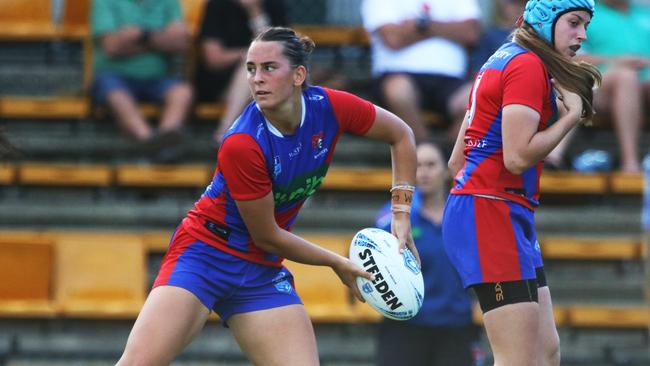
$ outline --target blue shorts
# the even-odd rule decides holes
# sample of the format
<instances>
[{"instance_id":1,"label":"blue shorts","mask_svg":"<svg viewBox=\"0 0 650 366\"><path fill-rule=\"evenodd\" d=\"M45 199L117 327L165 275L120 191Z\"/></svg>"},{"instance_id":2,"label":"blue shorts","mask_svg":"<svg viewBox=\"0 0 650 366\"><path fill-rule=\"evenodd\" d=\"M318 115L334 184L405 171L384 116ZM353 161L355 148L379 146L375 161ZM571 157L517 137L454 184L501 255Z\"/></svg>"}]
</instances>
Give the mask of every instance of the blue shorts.
<instances>
[{"instance_id":1,"label":"blue shorts","mask_svg":"<svg viewBox=\"0 0 650 366\"><path fill-rule=\"evenodd\" d=\"M100 104L106 104L108 94L115 90L125 90L136 100L141 101L163 103L165 94L174 86L185 82L181 79L177 77L168 77L152 79L139 79L125 76L109 72L101 72L96 75L93 83L92 92L93 101Z\"/></svg>"},{"instance_id":2,"label":"blue shorts","mask_svg":"<svg viewBox=\"0 0 650 366\"><path fill-rule=\"evenodd\" d=\"M216 312L224 323L231 315L295 304L302 304L295 288L292 274L284 267L273 267L250 262L224 252L192 237L180 226L172 237L170 245L162 261L160 270L153 287L166 285L184 288L194 294L207 308Z\"/></svg>"},{"instance_id":3,"label":"blue shorts","mask_svg":"<svg viewBox=\"0 0 650 366\"><path fill-rule=\"evenodd\" d=\"M536 279L535 269L543 266L540 248L534 228L534 212L520 204L509 201L466 195L452 194L448 197L443 216L443 239L447 253L452 263L457 270L465 287L477 284Z\"/></svg>"}]
</instances>

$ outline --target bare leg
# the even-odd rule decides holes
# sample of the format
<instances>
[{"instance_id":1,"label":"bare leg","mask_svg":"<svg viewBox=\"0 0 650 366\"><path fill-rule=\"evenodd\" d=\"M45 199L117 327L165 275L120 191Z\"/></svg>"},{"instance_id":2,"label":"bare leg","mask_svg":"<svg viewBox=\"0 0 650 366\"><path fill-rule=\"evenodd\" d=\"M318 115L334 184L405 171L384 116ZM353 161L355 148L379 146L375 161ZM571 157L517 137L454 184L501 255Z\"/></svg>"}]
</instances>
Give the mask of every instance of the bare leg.
<instances>
[{"instance_id":1,"label":"bare leg","mask_svg":"<svg viewBox=\"0 0 650 366\"><path fill-rule=\"evenodd\" d=\"M638 153L638 142L640 133L642 118L642 89L638 79L636 70L628 68L619 67L606 72L603 79L603 88L608 90L611 94L611 110L615 132L618 138L621 157L621 170L624 172L640 172L640 165Z\"/></svg>"},{"instance_id":2,"label":"bare leg","mask_svg":"<svg viewBox=\"0 0 650 366\"><path fill-rule=\"evenodd\" d=\"M242 65L240 65L233 76L226 92L225 99L225 107L224 114L213 136L214 141L218 143L235 120L241 113L246 105L251 101L251 93L247 81L246 68Z\"/></svg>"},{"instance_id":3,"label":"bare leg","mask_svg":"<svg viewBox=\"0 0 650 366\"><path fill-rule=\"evenodd\" d=\"M271 309L246 313L237 314L228 319L228 323L240 347L254 365L261 366L314 366L319 365L318 353L312 325L303 305L290 305Z\"/></svg>"},{"instance_id":4,"label":"bare leg","mask_svg":"<svg viewBox=\"0 0 650 366\"><path fill-rule=\"evenodd\" d=\"M168 365L179 352L200 332L208 317L209 311L193 294L182 288L170 286L161 286L153 289L149 295L136 321L129 337L123 355L115 366L135 366L145 365L149 366Z\"/></svg>"},{"instance_id":5,"label":"bare leg","mask_svg":"<svg viewBox=\"0 0 650 366\"><path fill-rule=\"evenodd\" d=\"M382 87L383 96L390 111L394 113L404 120L412 129L414 133L416 141L422 141L428 138L429 133L423 122L422 115L420 108L420 100L419 93L415 85L410 76L399 74L394 74L386 77L383 82Z\"/></svg>"},{"instance_id":6,"label":"bare leg","mask_svg":"<svg viewBox=\"0 0 650 366\"><path fill-rule=\"evenodd\" d=\"M551 297L549 287L545 286L538 289L539 313L539 332L537 352L538 358L538 366L560 366L560 345L559 336L557 331L553 313Z\"/></svg>"},{"instance_id":7,"label":"bare leg","mask_svg":"<svg viewBox=\"0 0 650 366\"><path fill-rule=\"evenodd\" d=\"M165 95L165 102L160 122L160 131L169 131L178 130L182 125L186 118L192 102L192 92L191 87L187 84L183 83L181 84L177 84L170 88Z\"/></svg>"},{"instance_id":8,"label":"bare leg","mask_svg":"<svg viewBox=\"0 0 650 366\"><path fill-rule=\"evenodd\" d=\"M569 146L574 137L577 130L577 127L571 129L553 150L548 155L545 160L551 164L551 165L556 167L560 167L566 152L566 150Z\"/></svg>"},{"instance_id":9,"label":"bare leg","mask_svg":"<svg viewBox=\"0 0 650 366\"><path fill-rule=\"evenodd\" d=\"M144 118L140 113L138 109L135 101L130 94L123 90L118 89L110 92L107 97L107 103L112 113L114 113L121 127L130 135L140 142L148 140L152 135L152 130Z\"/></svg>"},{"instance_id":10,"label":"bare leg","mask_svg":"<svg viewBox=\"0 0 650 366\"><path fill-rule=\"evenodd\" d=\"M506 305L489 311L483 315L484 324L495 361L494 366L537 366L537 352L539 332L539 305L533 301Z\"/></svg>"}]
</instances>

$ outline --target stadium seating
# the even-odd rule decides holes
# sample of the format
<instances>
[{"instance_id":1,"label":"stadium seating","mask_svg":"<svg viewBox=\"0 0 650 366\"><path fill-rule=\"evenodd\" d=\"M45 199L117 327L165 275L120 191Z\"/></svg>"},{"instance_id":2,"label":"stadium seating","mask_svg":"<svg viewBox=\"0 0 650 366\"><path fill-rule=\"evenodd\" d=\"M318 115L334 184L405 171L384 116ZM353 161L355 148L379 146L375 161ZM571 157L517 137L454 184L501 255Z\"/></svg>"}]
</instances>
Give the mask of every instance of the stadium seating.
<instances>
[{"instance_id":1,"label":"stadium seating","mask_svg":"<svg viewBox=\"0 0 650 366\"><path fill-rule=\"evenodd\" d=\"M22 185L97 186L163 187L204 187L211 179L215 167L209 164L155 165L123 164L84 164L33 162L26 162L13 165L0 165L0 184L16 183ZM540 182L541 192L545 194L563 195L618 194L641 194L643 190L643 176L639 174L604 173L590 174L583 174L575 172L545 172ZM374 191L383 191L389 188L392 180L392 171L385 168L332 166L322 184L322 189L347 191L351 190Z\"/></svg>"},{"instance_id":2,"label":"stadium seating","mask_svg":"<svg viewBox=\"0 0 650 366\"><path fill-rule=\"evenodd\" d=\"M103 232L64 230L27 231L22 230L2 230L0 237L0 275L12 280L0 283L0 317L31 317L132 318L136 316L145 298L146 253L160 253L165 252L171 233L163 231L127 232ZM327 267L310 266L288 261L286 265L294 273L296 286L313 321L326 323L375 322L381 317L369 307L354 300L333 272ZM642 261L640 239L604 239L600 237L583 238L547 236L540 239L545 258L549 260L615 260ZM556 320L560 326L644 328L648 323L647 308L636 306L562 304L555 307ZM352 234L331 234L303 233L305 239L345 256ZM474 313L475 322L480 322L480 314ZM19 258L18 262L7 258ZM52 297L52 288L57 289Z\"/></svg>"}]
</instances>

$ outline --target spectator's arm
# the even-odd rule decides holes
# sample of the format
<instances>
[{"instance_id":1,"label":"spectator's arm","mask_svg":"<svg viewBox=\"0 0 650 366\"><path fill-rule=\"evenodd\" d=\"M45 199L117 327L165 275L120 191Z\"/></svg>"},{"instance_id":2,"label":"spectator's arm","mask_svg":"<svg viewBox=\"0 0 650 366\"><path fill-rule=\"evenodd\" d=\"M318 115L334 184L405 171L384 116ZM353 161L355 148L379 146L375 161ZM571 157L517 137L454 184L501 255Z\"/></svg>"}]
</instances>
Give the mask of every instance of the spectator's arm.
<instances>
[{"instance_id":1,"label":"spectator's arm","mask_svg":"<svg viewBox=\"0 0 650 366\"><path fill-rule=\"evenodd\" d=\"M140 39L143 33L141 29L135 26L125 26L114 32L106 33L100 36L100 43L105 52L109 57L114 58L126 57L141 53L147 50L145 46L141 44Z\"/></svg>"},{"instance_id":2,"label":"spectator's arm","mask_svg":"<svg viewBox=\"0 0 650 366\"><path fill-rule=\"evenodd\" d=\"M190 42L190 33L185 23L181 21L174 21L161 30L160 31L152 32L148 43L151 49L168 53L183 53L188 49Z\"/></svg>"},{"instance_id":3,"label":"spectator's arm","mask_svg":"<svg viewBox=\"0 0 650 366\"><path fill-rule=\"evenodd\" d=\"M206 38L202 40L200 47L201 49L201 54L204 63L210 70L223 70L235 65L246 57L246 48L226 48L220 40L213 38Z\"/></svg>"},{"instance_id":4,"label":"spectator's arm","mask_svg":"<svg viewBox=\"0 0 650 366\"><path fill-rule=\"evenodd\" d=\"M622 66L631 68L636 69L641 69L650 66L650 59L642 56L632 55L608 56L597 55L591 54L582 54L575 57L576 61L584 61L594 65L609 64Z\"/></svg>"},{"instance_id":5,"label":"spectator's arm","mask_svg":"<svg viewBox=\"0 0 650 366\"><path fill-rule=\"evenodd\" d=\"M429 21L424 28L418 28L415 18L397 24L393 23L386 24L375 30L387 46L392 49L400 49L425 39L433 37L442 37L458 43L464 46L473 46L478 42L480 35L480 22L475 19L470 19L462 21L445 22Z\"/></svg>"}]
</instances>

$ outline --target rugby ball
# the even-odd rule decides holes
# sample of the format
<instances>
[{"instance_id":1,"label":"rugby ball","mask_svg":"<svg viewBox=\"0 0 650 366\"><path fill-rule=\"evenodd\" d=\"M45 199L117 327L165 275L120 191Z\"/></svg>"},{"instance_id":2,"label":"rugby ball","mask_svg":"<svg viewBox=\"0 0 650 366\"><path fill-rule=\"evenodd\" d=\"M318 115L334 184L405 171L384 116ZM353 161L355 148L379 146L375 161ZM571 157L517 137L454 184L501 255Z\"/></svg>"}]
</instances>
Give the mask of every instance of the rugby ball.
<instances>
[{"instance_id":1,"label":"rugby ball","mask_svg":"<svg viewBox=\"0 0 650 366\"><path fill-rule=\"evenodd\" d=\"M374 282L361 277L357 277L357 285L363 297L369 305L385 317L396 320L408 320L417 314L422 304L424 295L424 287L422 273L413 254L407 248L403 254L399 253L399 244L397 238L390 233L376 228L365 228L357 233L352 240L349 251L349 259L375 276Z\"/></svg>"}]
</instances>

